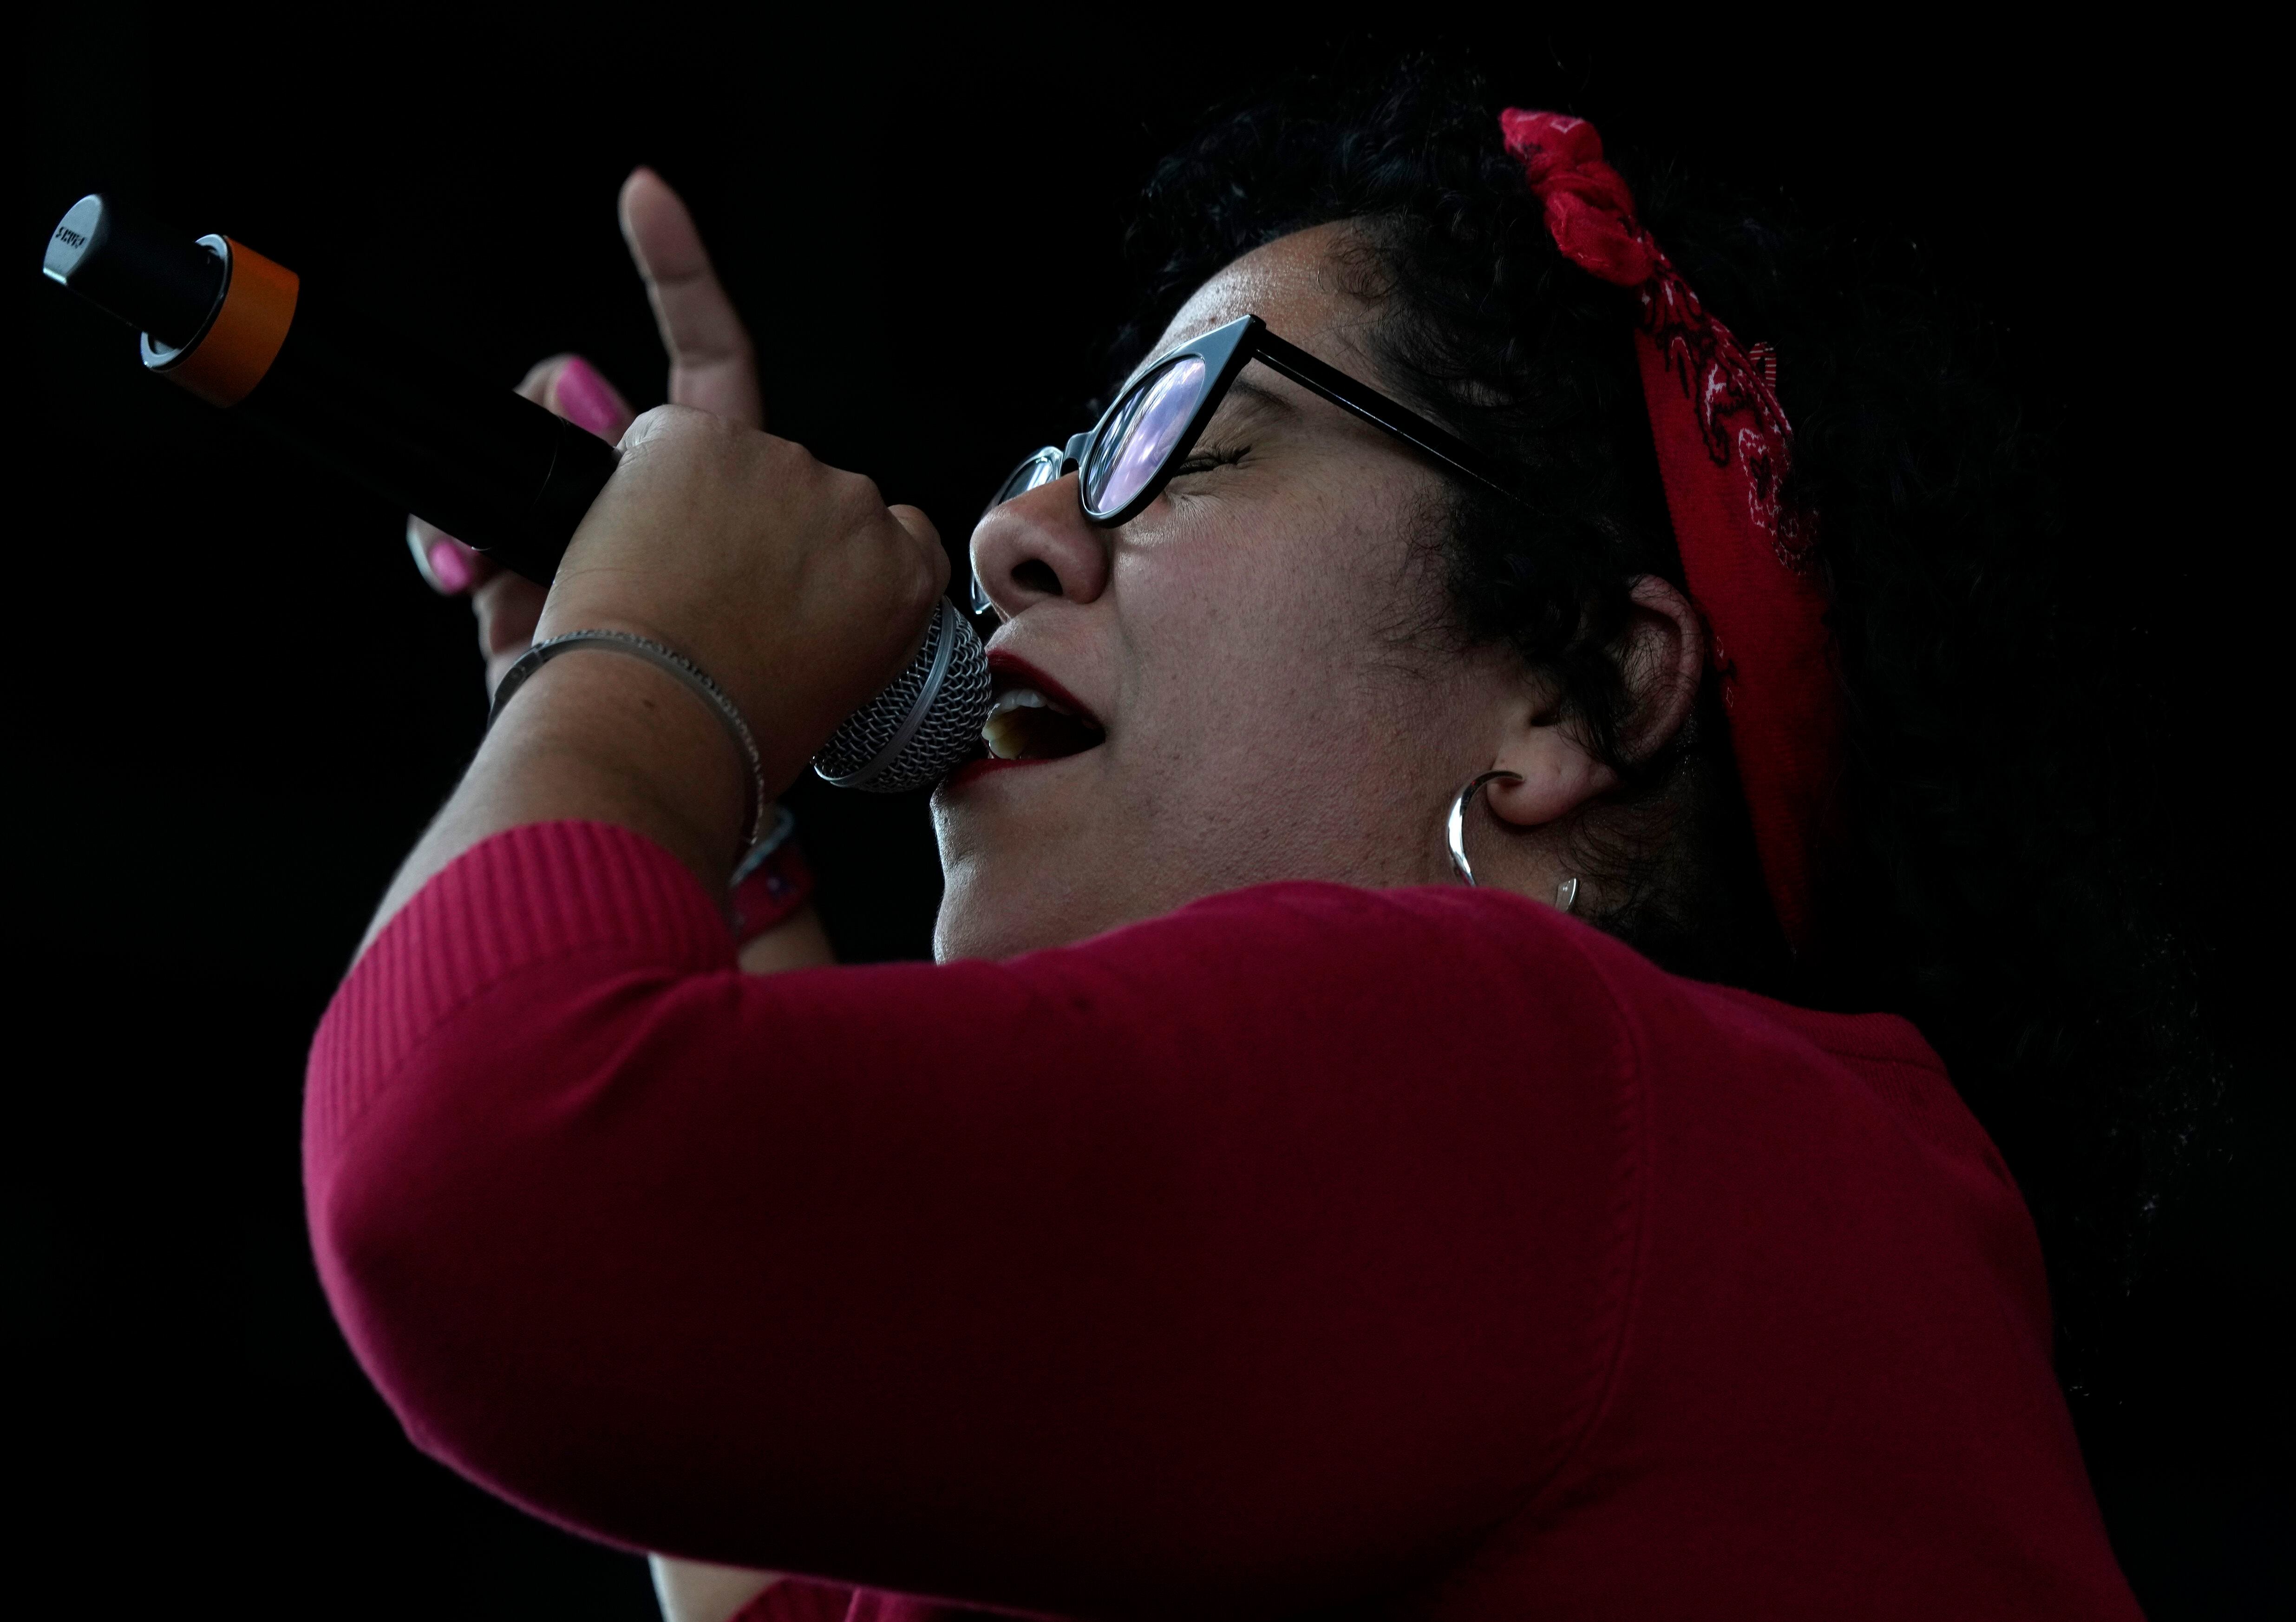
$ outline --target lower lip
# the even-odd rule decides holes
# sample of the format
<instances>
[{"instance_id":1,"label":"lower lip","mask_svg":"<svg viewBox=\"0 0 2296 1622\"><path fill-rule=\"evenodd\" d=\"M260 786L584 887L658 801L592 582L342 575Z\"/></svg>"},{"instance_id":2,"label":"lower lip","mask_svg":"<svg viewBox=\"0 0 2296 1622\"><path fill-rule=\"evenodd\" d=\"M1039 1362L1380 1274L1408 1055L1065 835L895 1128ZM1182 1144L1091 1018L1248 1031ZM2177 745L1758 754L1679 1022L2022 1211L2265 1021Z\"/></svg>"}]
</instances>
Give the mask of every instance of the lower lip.
<instances>
[{"instance_id":1,"label":"lower lip","mask_svg":"<svg viewBox=\"0 0 2296 1622\"><path fill-rule=\"evenodd\" d=\"M942 786L947 793L958 791L990 775L1011 769L1054 763L1056 757L1046 759L1004 759L988 757L967 762L945 778Z\"/></svg>"},{"instance_id":2,"label":"lower lip","mask_svg":"<svg viewBox=\"0 0 2296 1622\"><path fill-rule=\"evenodd\" d=\"M958 792L988 776L1013 769L1052 766L1077 759L1092 752L1088 748L1071 755L1013 759L989 757L972 761L958 769L943 780L943 792Z\"/></svg>"}]
</instances>

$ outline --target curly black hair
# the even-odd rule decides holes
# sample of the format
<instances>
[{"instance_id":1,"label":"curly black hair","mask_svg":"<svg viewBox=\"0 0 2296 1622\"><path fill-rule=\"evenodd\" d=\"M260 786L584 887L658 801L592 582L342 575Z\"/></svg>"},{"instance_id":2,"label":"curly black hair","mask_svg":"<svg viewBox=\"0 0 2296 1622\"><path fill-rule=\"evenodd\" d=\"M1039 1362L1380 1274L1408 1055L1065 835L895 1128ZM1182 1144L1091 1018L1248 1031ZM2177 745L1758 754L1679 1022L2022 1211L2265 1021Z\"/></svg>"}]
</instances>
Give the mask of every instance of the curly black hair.
<instances>
[{"instance_id":1,"label":"curly black hair","mask_svg":"<svg viewBox=\"0 0 2296 1622\"><path fill-rule=\"evenodd\" d=\"M1454 633L1469 644L1512 644L1623 779L1620 799L1578 829L1574 857L1615 902L1597 922L1676 972L1766 991L1810 1006L1902 1013L1929 1037L2017 1176L2041 1231L2059 1309L2061 1373L2077 1382L2215 1085L2193 1013L2190 968L2151 904L2153 883L2104 773L2114 743L2062 618L2061 532L2045 459L1977 323L1843 235L1759 212L1669 166L1610 154L1634 186L1643 219L1704 301L1743 340L1775 346L1781 399L1797 431L1793 497L1818 514L1848 702L1847 842L1825 883L1821 948L1789 953L1764 893L1712 677L1683 734L1652 755L1628 752L1631 696L1619 663L1632 580L1649 572L1682 583L1632 349L1634 297L1563 260L1496 126L1501 103L1469 67L1420 56L1373 79L1310 79L1222 116L1156 169L1127 243L1145 291L1115 350L1120 366L1139 358L1186 295L1240 252L1323 222L1357 222L1341 266L1352 291L1378 305L1372 346L1390 383L1513 473L1535 514L1463 484L1433 528Z\"/></svg>"}]
</instances>

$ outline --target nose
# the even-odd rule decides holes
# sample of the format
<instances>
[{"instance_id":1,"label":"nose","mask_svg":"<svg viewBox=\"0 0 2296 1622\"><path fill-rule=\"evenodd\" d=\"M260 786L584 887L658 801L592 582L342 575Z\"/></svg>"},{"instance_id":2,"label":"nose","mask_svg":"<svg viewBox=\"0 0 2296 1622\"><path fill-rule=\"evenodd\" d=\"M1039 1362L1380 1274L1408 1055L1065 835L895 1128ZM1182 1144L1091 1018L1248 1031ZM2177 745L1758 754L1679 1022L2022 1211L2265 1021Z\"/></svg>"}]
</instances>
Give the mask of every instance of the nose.
<instances>
[{"instance_id":1,"label":"nose","mask_svg":"<svg viewBox=\"0 0 2296 1622\"><path fill-rule=\"evenodd\" d=\"M1012 498L985 515L972 536L971 551L976 589L1002 617L1009 620L1033 603L1057 598L1082 604L1095 600L1108 585L1109 562L1106 536L1084 517L1077 490L1077 476L1072 473Z\"/></svg>"}]
</instances>

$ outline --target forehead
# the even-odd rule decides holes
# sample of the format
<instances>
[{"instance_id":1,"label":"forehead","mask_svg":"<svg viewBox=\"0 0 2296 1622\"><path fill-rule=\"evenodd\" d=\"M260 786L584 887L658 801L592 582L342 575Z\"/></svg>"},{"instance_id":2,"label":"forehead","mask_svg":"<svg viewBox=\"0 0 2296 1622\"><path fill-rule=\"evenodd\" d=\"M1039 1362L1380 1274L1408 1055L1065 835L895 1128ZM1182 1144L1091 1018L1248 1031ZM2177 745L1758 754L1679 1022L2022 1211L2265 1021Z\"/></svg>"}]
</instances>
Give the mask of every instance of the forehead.
<instances>
[{"instance_id":1,"label":"forehead","mask_svg":"<svg viewBox=\"0 0 2296 1622\"><path fill-rule=\"evenodd\" d=\"M1377 314L1372 306L1345 290L1338 259L1357 242L1352 224L1340 220L1287 235L1239 257L1207 281L1174 317L1147 359L1247 314L1259 314L1273 332L1332 364L1346 367L1360 365L1365 357L1356 338Z\"/></svg>"}]
</instances>

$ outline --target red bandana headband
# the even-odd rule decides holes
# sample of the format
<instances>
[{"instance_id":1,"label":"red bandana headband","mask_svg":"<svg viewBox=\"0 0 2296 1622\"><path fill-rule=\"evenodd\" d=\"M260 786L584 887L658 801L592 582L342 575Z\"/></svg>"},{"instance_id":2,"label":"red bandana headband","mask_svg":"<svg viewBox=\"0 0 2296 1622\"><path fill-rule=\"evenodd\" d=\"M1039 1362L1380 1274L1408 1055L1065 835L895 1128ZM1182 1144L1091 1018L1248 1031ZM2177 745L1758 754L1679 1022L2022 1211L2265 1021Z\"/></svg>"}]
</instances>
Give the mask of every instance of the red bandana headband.
<instances>
[{"instance_id":1,"label":"red bandana headband","mask_svg":"<svg viewBox=\"0 0 2296 1622\"><path fill-rule=\"evenodd\" d=\"M1554 113L1507 110L1500 117L1507 151L1521 161L1559 251L1601 280L1636 290L1643 310L1636 344L1662 482L1686 582L1707 622L1741 781L1767 887L1788 942L1799 951L1812 938L1814 880L1840 768L1843 711L1826 617L1827 601L1815 573L1813 523L1779 499L1792 457L1792 430L1772 391L1775 372L1757 364L1708 312L1637 219L1627 184L1604 160L1598 133L1584 120Z\"/></svg>"}]
</instances>

